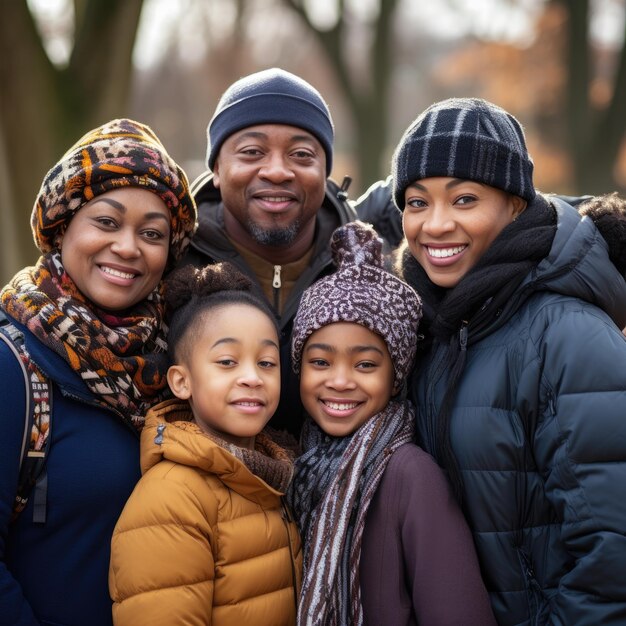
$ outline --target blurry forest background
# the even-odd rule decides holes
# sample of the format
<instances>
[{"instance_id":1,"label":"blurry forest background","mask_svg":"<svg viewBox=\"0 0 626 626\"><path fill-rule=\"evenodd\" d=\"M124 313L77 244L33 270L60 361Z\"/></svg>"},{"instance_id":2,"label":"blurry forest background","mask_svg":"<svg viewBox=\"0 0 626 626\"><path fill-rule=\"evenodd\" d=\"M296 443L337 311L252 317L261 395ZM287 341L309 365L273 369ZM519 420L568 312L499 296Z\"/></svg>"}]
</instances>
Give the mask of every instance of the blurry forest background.
<instances>
[{"instance_id":1,"label":"blurry forest background","mask_svg":"<svg viewBox=\"0 0 626 626\"><path fill-rule=\"evenodd\" d=\"M388 172L391 153L406 126L430 103L451 96L483 96L512 112L523 123L536 168L535 183L540 190L568 194L626 191L626 89L625 0L0 0L0 284L4 284L16 270L37 260L29 224L32 205L44 174L84 132L112 118L126 116L148 123L192 179L205 170L206 126L222 91L239 76L277 65L304 77L321 91L331 108L336 128L336 151L333 178L353 175L352 198Z\"/></svg>"}]
</instances>

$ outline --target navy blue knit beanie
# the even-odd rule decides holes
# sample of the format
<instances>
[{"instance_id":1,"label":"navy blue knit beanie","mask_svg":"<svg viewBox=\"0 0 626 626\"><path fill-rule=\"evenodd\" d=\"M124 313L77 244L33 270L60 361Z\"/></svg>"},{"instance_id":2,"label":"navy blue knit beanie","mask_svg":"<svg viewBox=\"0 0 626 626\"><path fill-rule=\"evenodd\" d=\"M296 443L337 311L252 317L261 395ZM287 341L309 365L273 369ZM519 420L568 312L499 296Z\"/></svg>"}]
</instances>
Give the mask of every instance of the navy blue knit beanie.
<instances>
[{"instance_id":1,"label":"navy blue knit beanie","mask_svg":"<svg viewBox=\"0 0 626 626\"><path fill-rule=\"evenodd\" d=\"M326 171L328 176L332 168L334 129L329 109L319 92L310 84L297 76L279 68L272 68L243 77L231 85L222 95L207 129L208 144L207 157L209 169L212 169L222 144L232 134L244 128L262 124L282 124L294 126L308 131L318 139L326 153Z\"/></svg>"},{"instance_id":2,"label":"navy blue knit beanie","mask_svg":"<svg viewBox=\"0 0 626 626\"><path fill-rule=\"evenodd\" d=\"M431 105L409 126L397 147L392 160L393 194L396 205L401 211L405 209L405 190L412 182L431 177L451 177L476 181L505 191L531 202L536 195L532 180L533 162L528 153L522 128L515 118L503 109L482 99L472 98L452 98Z\"/></svg>"}]
</instances>

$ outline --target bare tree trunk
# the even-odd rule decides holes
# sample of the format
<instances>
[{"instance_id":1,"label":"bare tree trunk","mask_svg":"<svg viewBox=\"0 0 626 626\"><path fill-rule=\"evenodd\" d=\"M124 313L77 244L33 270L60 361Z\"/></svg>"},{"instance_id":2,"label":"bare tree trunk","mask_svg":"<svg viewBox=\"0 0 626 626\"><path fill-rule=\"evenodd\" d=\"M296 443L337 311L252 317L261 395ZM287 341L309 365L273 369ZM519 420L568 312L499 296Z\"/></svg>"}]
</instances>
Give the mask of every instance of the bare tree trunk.
<instances>
[{"instance_id":1,"label":"bare tree trunk","mask_svg":"<svg viewBox=\"0 0 626 626\"><path fill-rule=\"evenodd\" d=\"M131 57L143 0L75 0L76 20L74 46L68 67L60 69L54 66L48 58L26 1L0 0L0 85L0 134L6 158L6 167L0 176L10 179L10 189L2 185L1 200L10 219L15 220L18 244L15 256L2 263L0 280L3 284L18 268L34 262L38 254L33 244L29 224L29 216L42 179L47 171L74 141L91 128L112 118L124 115L131 76ZM7 230L3 229L0 235L0 247L9 246Z\"/></svg>"},{"instance_id":2,"label":"bare tree trunk","mask_svg":"<svg viewBox=\"0 0 626 626\"><path fill-rule=\"evenodd\" d=\"M597 111L590 105L589 95L592 76L590 61L592 53L589 30L589 0L559 0L568 10L568 35L567 66L569 73L566 97L567 126L569 146L574 169L575 185L580 193L603 193L617 189L613 169L619 157L620 149L626 133L626 38L623 44L614 83L612 98L606 109Z\"/></svg>"},{"instance_id":3,"label":"bare tree trunk","mask_svg":"<svg viewBox=\"0 0 626 626\"><path fill-rule=\"evenodd\" d=\"M392 35L393 19L398 0L381 0L379 17L376 23L375 35L369 57L372 76L369 92L361 104L354 107L357 123L358 159L360 179L364 188L377 180L386 176L389 171L389 163L381 164L381 155L387 143L390 88L393 67L392 52Z\"/></svg>"},{"instance_id":4,"label":"bare tree trunk","mask_svg":"<svg viewBox=\"0 0 626 626\"><path fill-rule=\"evenodd\" d=\"M2 225L2 240L0 246L0 276L3 285L10 277L9 268L13 267L14 260L19 257L20 243L15 216L13 212L13 206L6 202L4 198L0 198L0 222ZM1 125L0 127L0 189L4 190L5 197L11 197L12 193L12 182L8 174L8 159L4 149L5 143L3 139L3 133Z\"/></svg>"},{"instance_id":5,"label":"bare tree trunk","mask_svg":"<svg viewBox=\"0 0 626 626\"><path fill-rule=\"evenodd\" d=\"M29 225L30 212L41 180L57 153L53 133L60 115L53 68L45 53L26 3L9 0L0 0L0 83L0 119L6 164L5 175L11 184L8 188L3 185L1 201L16 233L17 247L8 241L7 229L2 229L1 246L15 250L16 258L7 260L2 267L2 282L6 281L16 268L33 262L37 256Z\"/></svg>"},{"instance_id":6,"label":"bare tree trunk","mask_svg":"<svg viewBox=\"0 0 626 626\"><path fill-rule=\"evenodd\" d=\"M618 161L621 147L626 139L626 24L625 22L624 42L622 46L619 62L613 84L613 93L611 102L598 121L597 132L591 137L590 148L588 158L589 180L585 182L593 192L601 193L617 189L613 168ZM621 191L626 191L623 187Z\"/></svg>"}]
</instances>

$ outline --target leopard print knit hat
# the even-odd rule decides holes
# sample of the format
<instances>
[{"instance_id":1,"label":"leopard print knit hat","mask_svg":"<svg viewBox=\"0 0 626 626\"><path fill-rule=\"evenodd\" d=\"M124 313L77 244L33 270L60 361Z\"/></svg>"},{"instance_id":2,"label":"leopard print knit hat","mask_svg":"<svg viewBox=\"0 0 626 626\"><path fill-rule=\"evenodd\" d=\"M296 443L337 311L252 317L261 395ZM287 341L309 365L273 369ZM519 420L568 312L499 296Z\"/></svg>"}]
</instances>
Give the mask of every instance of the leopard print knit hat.
<instances>
[{"instance_id":1,"label":"leopard print knit hat","mask_svg":"<svg viewBox=\"0 0 626 626\"><path fill-rule=\"evenodd\" d=\"M315 331L331 323L342 322L358 323L381 336L386 343L394 368L394 387L400 389L412 366L417 346L417 328L422 315L421 299L410 286L383 268L382 243L375 230L369 225L356 221L339 228L334 232L331 243L334 262L338 268L336 272L319 280L304 292L294 323L292 339L292 363L296 374L300 373L303 348L309 336Z\"/></svg>"}]
</instances>

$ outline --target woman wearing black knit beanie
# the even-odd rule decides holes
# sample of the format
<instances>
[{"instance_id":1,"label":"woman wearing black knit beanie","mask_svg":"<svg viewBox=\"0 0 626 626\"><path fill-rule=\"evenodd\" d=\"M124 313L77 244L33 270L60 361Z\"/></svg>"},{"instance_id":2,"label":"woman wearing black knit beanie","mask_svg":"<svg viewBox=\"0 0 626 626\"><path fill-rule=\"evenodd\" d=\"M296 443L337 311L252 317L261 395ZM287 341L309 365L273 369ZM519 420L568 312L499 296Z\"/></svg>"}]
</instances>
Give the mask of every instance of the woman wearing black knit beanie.
<instances>
[{"instance_id":1,"label":"woman wearing black knit beanie","mask_svg":"<svg viewBox=\"0 0 626 626\"><path fill-rule=\"evenodd\" d=\"M607 254L607 246L593 222L562 201L536 192L532 180L533 166L519 121L501 108L480 99L453 99L433 104L416 119L402 137L393 157L394 200L403 214L405 242L399 261L402 277L423 296L423 340L409 389L416 406L418 441L445 468L472 530L493 608L499 624L626 624L626 584L620 570L626 548L626 342L620 331L626 324L626 282Z\"/></svg>"}]
</instances>

